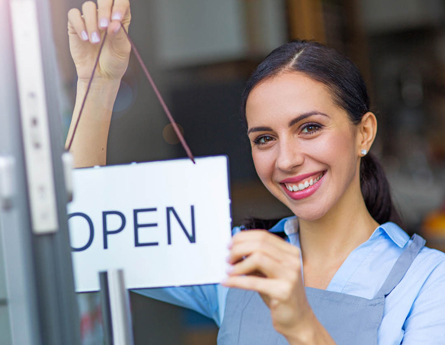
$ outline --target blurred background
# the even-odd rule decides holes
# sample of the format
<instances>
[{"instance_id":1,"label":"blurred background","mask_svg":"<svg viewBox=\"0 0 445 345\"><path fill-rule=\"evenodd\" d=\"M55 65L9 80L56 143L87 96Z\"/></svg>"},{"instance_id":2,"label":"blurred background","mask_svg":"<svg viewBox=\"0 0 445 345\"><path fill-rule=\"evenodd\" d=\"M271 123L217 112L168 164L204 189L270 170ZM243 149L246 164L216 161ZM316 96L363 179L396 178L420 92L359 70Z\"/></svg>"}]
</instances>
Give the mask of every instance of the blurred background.
<instances>
[{"instance_id":1,"label":"blurred background","mask_svg":"<svg viewBox=\"0 0 445 345\"><path fill-rule=\"evenodd\" d=\"M350 57L359 67L367 83L379 124L379 132L372 150L382 161L389 178L394 198L406 225L407 233L418 232L427 239L429 246L445 250L445 0L131 0L132 16L130 34L160 89L195 156L226 154L230 161L233 225L240 225L245 217L275 218L290 215L289 211L268 193L257 178L250 155L250 149L239 113L241 93L245 82L256 66L272 49L292 39L314 39L333 47ZM108 144L108 165L178 158L185 155L137 61L132 57L115 105ZM136 344L216 344L216 327L212 322L194 313L161 303L132 293L132 310ZM75 98L76 74L69 52L66 27L68 10L73 7L81 8L82 0L52 0L54 32L62 81L64 140L70 123ZM99 297L91 294L78 298L82 314L82 332L85 344L100 344L101 335Z\"/></svg>"}]
</instances>

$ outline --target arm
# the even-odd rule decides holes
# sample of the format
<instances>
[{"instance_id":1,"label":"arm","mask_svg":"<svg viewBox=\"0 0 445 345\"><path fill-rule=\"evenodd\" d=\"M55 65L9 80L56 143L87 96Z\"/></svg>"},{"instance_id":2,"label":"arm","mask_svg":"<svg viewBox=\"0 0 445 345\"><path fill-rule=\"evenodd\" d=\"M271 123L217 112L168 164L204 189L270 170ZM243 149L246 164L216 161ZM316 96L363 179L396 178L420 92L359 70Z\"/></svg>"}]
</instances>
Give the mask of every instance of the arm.
<instances>
[{"instance_id":1,"label":"arm","mask_svg":"<svg viewBox=\"0 0 445 345\"><path fill-rule=\"evenodd\" d=\"M112 81L99 79L93 81L85 106L85 110L77 129L71 148L75 161L75 168L94 166L97 165L106 165L107 142L113 107L120 84L120 80ZM68 134L66 145L68 145L72 137L75 124L77 121L80 109L87 87L87 82L83 81L79 81L77 87L77 97L72 120Z\"/></svg>"},{"instance_id":2,"label":"arm","mask_svg":"<svg viewBox=\"0 0 445 345\"><path fill-rule=\"evenodd\" d=\"M71 148L75 161L75 168L106 164L106 153L107 141L113 106L117 95L121 79L127 69L131 48L125 33L121 29L122 24L128 30L131 19L129 0L115 0L112 7L112 1L98 1L98 8L93 1L86 1L82 6L82 12L75 8L70 10L68 14L68 31L70 50L76 69L78 77L77 92L75 107L67 139L67 146L73 136L73 132L95 63L106 32L107 37L102 50L91 87Z\"/></svg>"},{"instance_id":3,"label":"arm","mask_svg":"<svg viewBox=\"0 0 445 345\"><path fill-rule=\"evenodd\" d=\"M129 0L115 0L111 9L111 1L104 0L98 1L99 7L90 1L85 2L82 7L83 14L77 9L70 10L68 16L68 30L71 54L75 64L78 77L77 91L75 107L67 139L66 146L70 143L90 78L105 31L109 30L82 115L77 128L71 148L75 161L76 168L106 164L106 156L107 142L113 106L119 89L121 79L127 68L131 47L125 34L121 29L121 23L128 29L131 17L129 4ZM201 286L193 286L135 290L137 293L194 310L214 320L219 326L221 322L227 289L219 285L205 285ZM98 35L101 30L102 34Z\"/></svg>"}]
</instances>

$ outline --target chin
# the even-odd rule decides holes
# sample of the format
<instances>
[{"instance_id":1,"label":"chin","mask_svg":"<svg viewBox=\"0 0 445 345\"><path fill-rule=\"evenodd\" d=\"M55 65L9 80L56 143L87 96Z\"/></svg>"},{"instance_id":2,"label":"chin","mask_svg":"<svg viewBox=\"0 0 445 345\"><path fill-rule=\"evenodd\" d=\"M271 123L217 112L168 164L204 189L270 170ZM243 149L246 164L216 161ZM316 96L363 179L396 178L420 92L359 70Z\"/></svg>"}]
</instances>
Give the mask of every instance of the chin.
<instances>
[{"instance_id":1,"label":"chin","mask_svg":"<svg viewBox=\"0 0 445 345\"><path fill-rule=\"evenodd\" d=\"M316 207L308 205L307 207L301 206L303 207L290 207L288 206L295 215L300 219L307 221L315 221L320 219L325 216L328 210L328 208L322 206Z\"/></svg>"}]
</instances>

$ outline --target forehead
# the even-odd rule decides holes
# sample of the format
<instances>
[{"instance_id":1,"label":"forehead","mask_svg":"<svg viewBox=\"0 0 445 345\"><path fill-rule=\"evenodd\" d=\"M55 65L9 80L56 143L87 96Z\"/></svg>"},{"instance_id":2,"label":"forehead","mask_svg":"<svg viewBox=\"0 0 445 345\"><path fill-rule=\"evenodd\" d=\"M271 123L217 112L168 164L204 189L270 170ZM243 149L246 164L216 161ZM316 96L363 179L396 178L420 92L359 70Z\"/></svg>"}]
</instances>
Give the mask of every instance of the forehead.
<instances>
[{"instance_id":1,"label":"forehead","mask_svg":"<svg viewBox=\"0 0 445 345\"><path fill-rule=\"evenodd\" d=\"M246 116L249 126L259 121L261 122L269 118L278 121L281 117L287 121L289 117L308 112L315 111L323 112L330 115L334 113L343 111L335 103L327 86L320 82L314 80L303 73L299 72L287 72L267 79L258 84L251 92L247 100L246 107Z\"/></svg>"}]
</instances>

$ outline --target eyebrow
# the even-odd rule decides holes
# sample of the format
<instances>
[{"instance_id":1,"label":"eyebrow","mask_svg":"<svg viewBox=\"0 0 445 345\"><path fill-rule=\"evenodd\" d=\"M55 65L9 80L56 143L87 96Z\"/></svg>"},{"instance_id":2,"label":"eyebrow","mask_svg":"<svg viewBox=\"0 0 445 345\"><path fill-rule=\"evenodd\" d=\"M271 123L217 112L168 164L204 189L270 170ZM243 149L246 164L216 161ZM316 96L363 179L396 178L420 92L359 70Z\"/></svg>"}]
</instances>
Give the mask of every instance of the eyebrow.
<instances>
[{"instance_id":1,"label":"eyebrow","mask_svg":"<svg viewBox=\"0 0 445 345\"><path fill-rule=\"evenodd\" d=\"M316 115L322 115L328 117L330 116L322 112L316 111L311 111L302 114L293 119L289 122L288 127L291 127L297 123L311 116ZM247 134L248 134L252 132L267 131L272 131L272 128L263 126L259 127L253 127L248 130Z\"/></svg>"}]
</instances>

